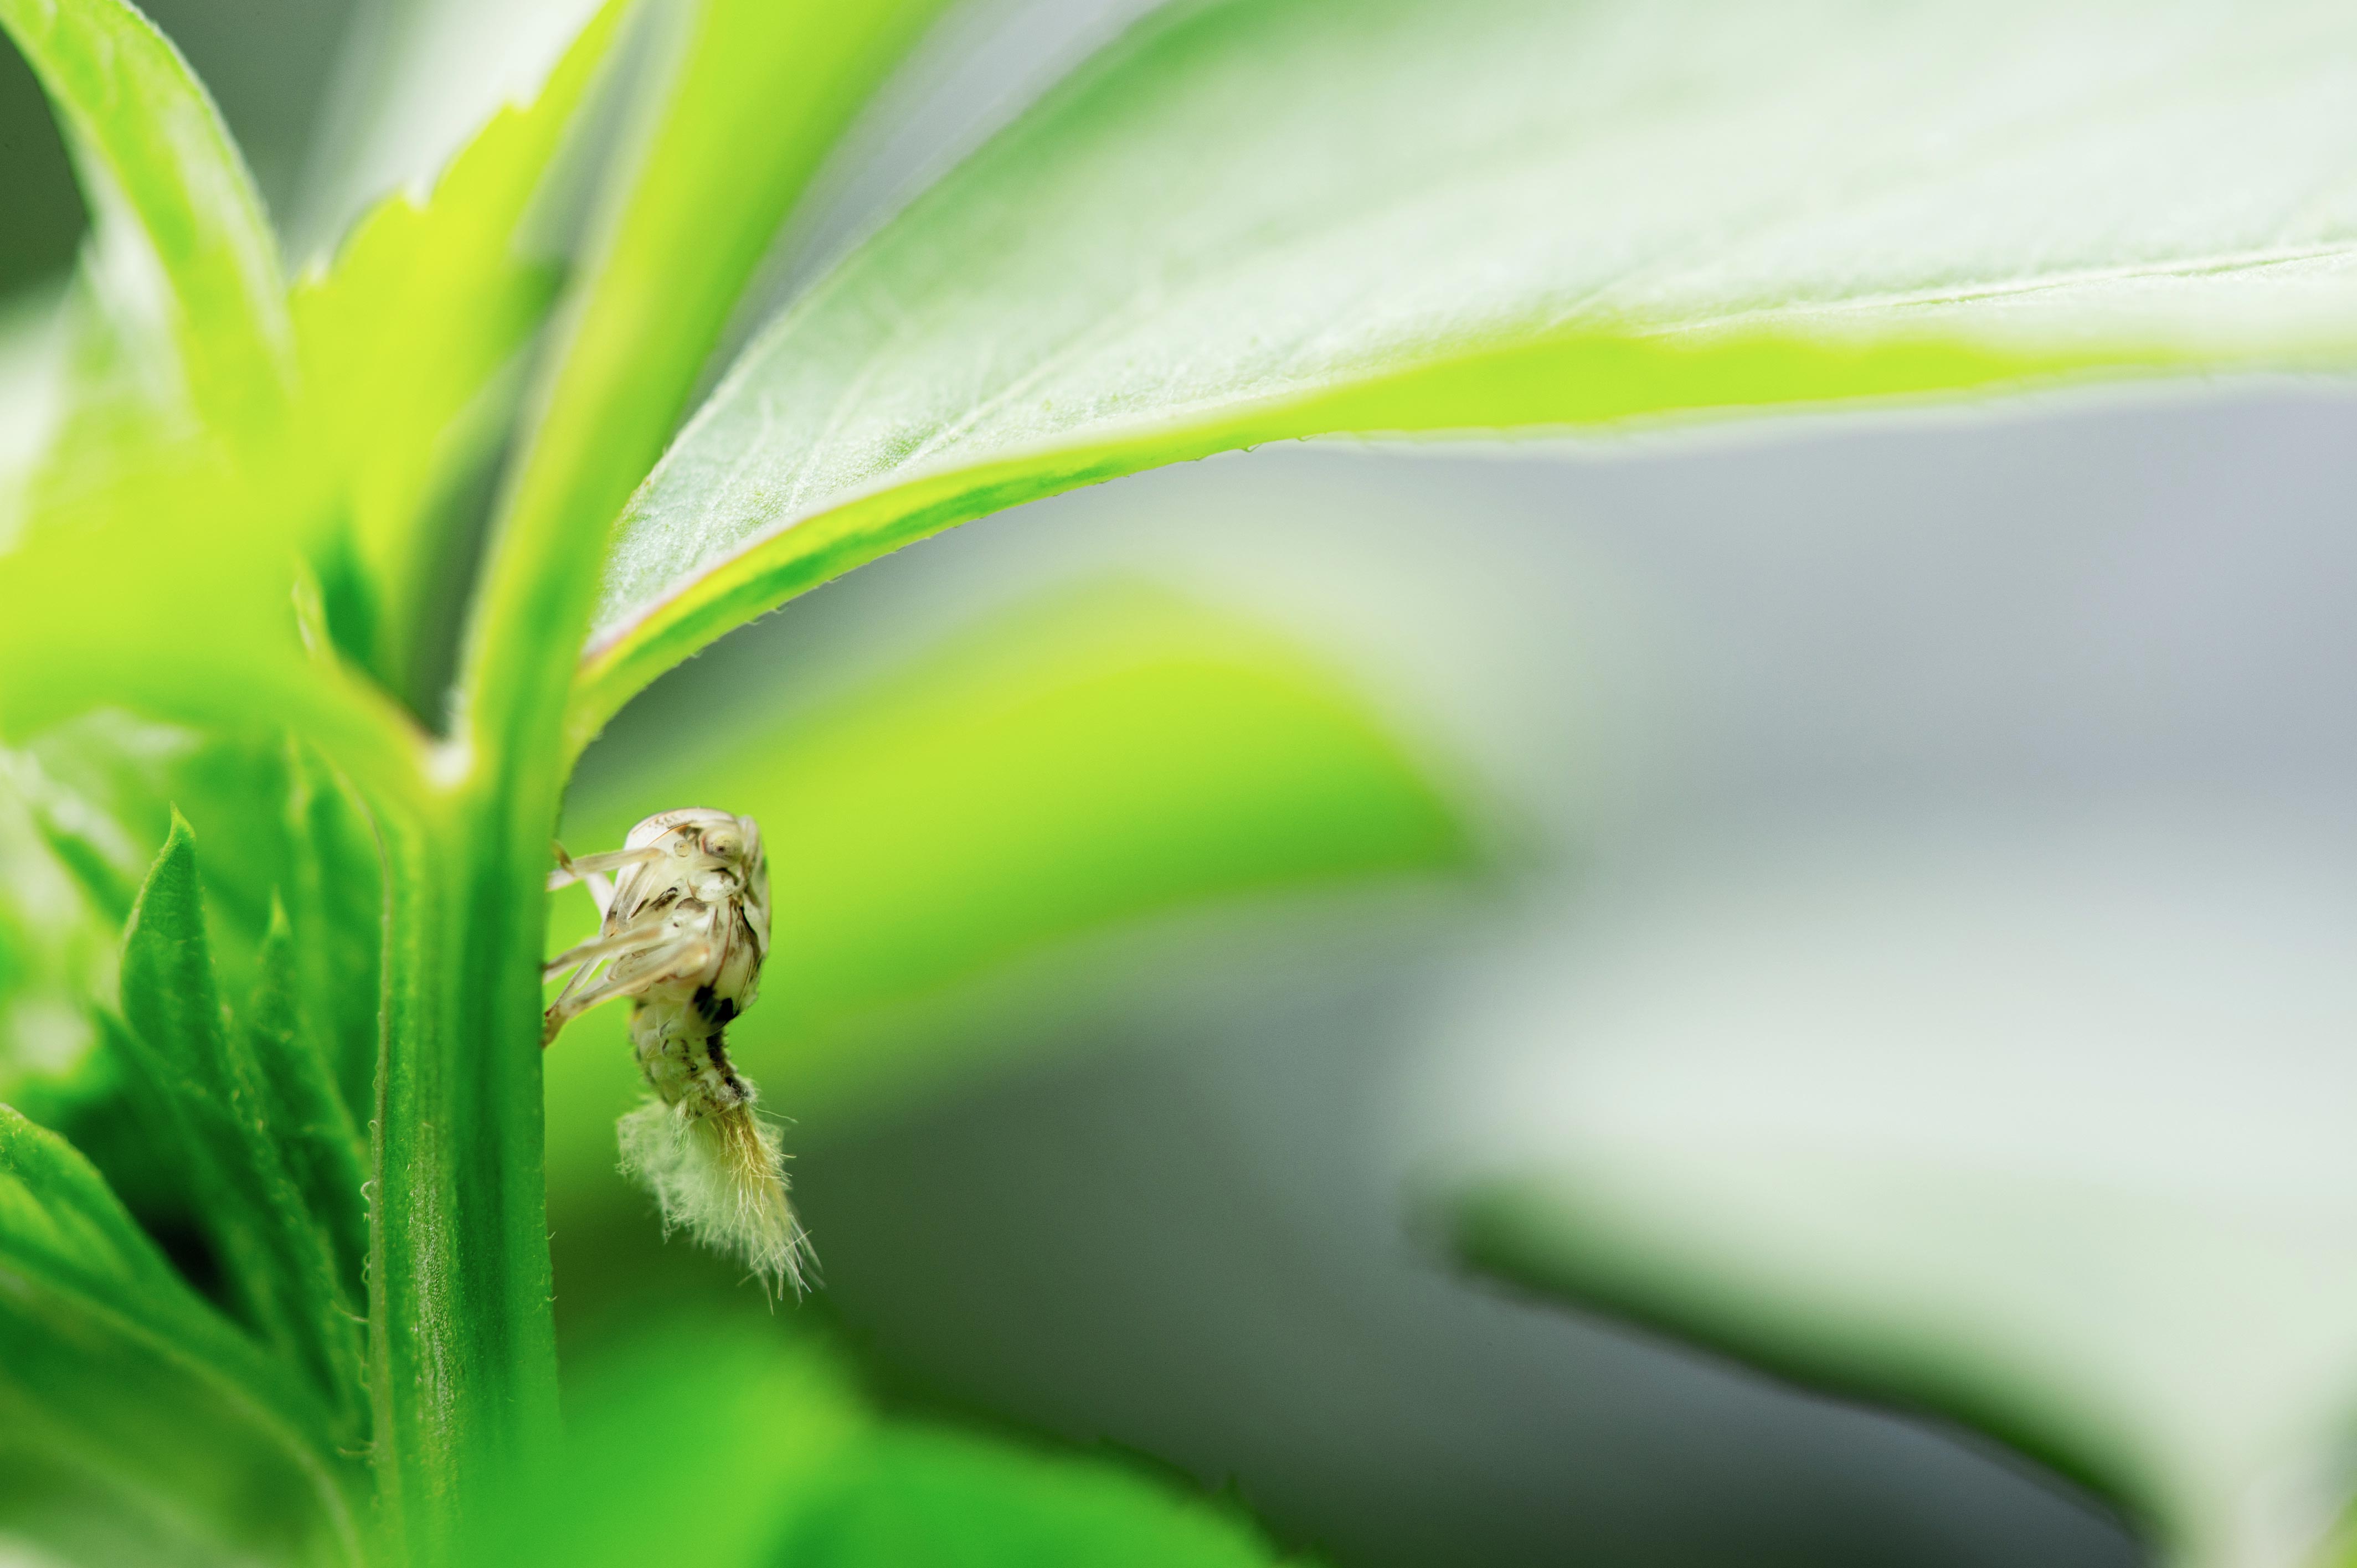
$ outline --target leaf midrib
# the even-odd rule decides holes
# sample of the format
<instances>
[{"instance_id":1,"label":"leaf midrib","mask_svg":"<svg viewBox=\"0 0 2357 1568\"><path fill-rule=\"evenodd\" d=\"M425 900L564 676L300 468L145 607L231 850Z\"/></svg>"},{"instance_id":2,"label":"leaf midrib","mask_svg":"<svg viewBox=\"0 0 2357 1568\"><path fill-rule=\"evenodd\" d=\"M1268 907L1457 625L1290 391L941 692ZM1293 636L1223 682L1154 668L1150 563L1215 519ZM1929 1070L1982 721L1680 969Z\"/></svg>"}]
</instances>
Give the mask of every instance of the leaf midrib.
<instances>
[{"instance_id":1,"label":"leaf midrib","mask_svg":"<svg viewBox=\"0 0 2357 1568\"><path fill-rule=\"evenodd\" d=\"M1165 405L1150 418L1076 426L1048 441L990 451L984 465L964 456L929 466L904 462L866 482L826 496L815 506L791 511L730 551L707 558L674 580L674 590L762 553L781 537L814 519L880 498L894 490L981 467L1068 454L1185 427L1206 412L1232 417L1359 384L1436 371L1505 351L1544 348L1548 340L1671 342L1737 336L1744 329L1889 311L1925 311L1986 300L2024 298L2116 283L2250 273L2344 259L2357 263L2357 241L2312 247L2227 252L2027 278L1986 278L1957 285L1770 306L1688 319L1620 321L1600 331L1574 317L1527 333L1507 330L1481 338L1458 340L1444 352L1325 381L1307 371L1251 399L1229 400L1216 394ZM649 596L592 633L580 660L585 670L631 640L634 633L679 595L674 591ZM1529 433L1539 436L1570 426L1534 425ZM1303 439L1346 430L1303 430ZM806 461L798 480L814 471Z\"/></svg>"}]
</instances>

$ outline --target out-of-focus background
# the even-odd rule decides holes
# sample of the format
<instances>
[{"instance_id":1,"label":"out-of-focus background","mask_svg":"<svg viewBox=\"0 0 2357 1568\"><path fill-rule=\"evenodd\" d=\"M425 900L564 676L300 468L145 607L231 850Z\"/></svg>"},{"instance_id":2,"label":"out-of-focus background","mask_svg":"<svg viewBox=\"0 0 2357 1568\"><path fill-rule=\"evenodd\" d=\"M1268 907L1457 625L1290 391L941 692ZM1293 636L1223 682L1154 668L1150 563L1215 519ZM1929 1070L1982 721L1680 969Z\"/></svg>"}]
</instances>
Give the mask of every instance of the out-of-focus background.
<instances>
[{"instance_id":1,"label":"out-of-focus background","mask_svg":"<svg viewBox=\"0 0 2357 1568\"><path fill-rule=\"evenodd\" d=\"M1232 1490L1280 1536L1336 1563L2119 1565L2145 1552L2092 1496L1951 1423L1823 1398L1652 1330L1527 1299L1453 1263L1425 1197L1456 1173L1570 1140L1599 1213L1772 1316L1801 1278L1864 1322L1924 1326L1965 1365L2044 1380L2160 1473L2204 1477L2205 1444L2255 1453L2310 1417L2297 1391L2357 1387L2334 1316L2357 1293L2357 1159L2347 1151L2357 928L2357 394L2322 385L2247 382L1558 445L1289 447L1228 456L1034 505L883 561L729 639L642 697L584 764L578 828L691 802L635 794L737 725L858 755L862 703L950 704L985 743L1019 746L1024 716L1157 642L1174 669L1258 671L1207 692L1201 725L1103 750L1074 739L1070 795L873 767L920 850L888 869L947 929L979 910L1054 903L1052 845L1099 830L1072 802L1201 768L1273 669L1412 775L1447 822L1381 870L1075 908L953 954L916 991L851 987L822 1021L835 1059L901 1065L800 1080L788 1042L762 1081L793 1126L796 1187L825 1265L824 1293L774 1312L774 1332L831 1337L890 1402L1169 1466ZM454 139L534 62L579 5L156 0L148 8L211 85L300 257L436 138ZM774 299L1138 5L996 3L952 19L864 125L771 270ZM668 1314L770 1312L724 1263L671 1243L609 1167L614 1035L579 1030L552 1060L552 1197L563 1332L584 1352ZM81 220L64 157L22 63L0 54L0 299L37 300L69 266ZM824 931L796 868L844 858L840 815L766 822L783 918ZM1004 865L931 884L917 824L937 817L1013 845ZM763 1005L790 1017L797 983L788 950Z\"/></svg>"}]
</instances>

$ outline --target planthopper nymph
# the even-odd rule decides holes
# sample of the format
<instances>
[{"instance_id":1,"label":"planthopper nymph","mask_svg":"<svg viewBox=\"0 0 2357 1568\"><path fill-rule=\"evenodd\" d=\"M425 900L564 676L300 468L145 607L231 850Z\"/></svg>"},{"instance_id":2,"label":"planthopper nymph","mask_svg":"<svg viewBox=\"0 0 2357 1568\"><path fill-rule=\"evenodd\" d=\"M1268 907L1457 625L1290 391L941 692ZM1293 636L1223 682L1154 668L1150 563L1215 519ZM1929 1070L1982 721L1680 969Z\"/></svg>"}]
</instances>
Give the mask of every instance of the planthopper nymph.
<instances>
[{"instance_id":1,"label":"planthopper nymph","mask_svg":"<svg viewBox=\"0 0 2357 1568\"><path fill-rule=\"evenodd\" d=\"M778 1133L755 1113L756 1088L736 1071L726 1052L725 1029L755 998L770 940L769 870L753 819L691 807L649 817L631 829L621 850L574 858L558 847L550 889L587 883L602 918L599 932L546 964L544 981L575 972L544 1017L544 1046L576 1015L608 1000L631 999L630 1039L652 1096L619 1125L623 1168L653 1191L667 1228L683 1226L706 1244L741 1256L769 1286L803 1290L812 1251L789 1200Z\"/></svg>"}]
</instances>

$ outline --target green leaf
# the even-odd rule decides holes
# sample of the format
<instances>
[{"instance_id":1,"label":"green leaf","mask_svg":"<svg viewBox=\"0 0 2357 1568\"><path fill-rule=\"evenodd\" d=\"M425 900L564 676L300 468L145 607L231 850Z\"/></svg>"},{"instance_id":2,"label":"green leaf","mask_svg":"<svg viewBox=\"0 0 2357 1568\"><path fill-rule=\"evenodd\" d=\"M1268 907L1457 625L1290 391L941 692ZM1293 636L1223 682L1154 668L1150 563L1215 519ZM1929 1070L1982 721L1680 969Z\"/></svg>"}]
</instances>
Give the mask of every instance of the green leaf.
<instances>
[{"instance_id":1,"label":"green leaf","mask_svg":"<svg viewBox=\"0 0 2357 1568\"><path fill-rule=\"evenodd\" d=\"M110 710L45 729L23 745L20 768L52 843L70 833L89 846L81 858L102 858L103 864L82 876L87 891L109 918L117 944L145 881L170 833L175 811L183 811L208 837L238 846L239 854L210 858L201 865L216 964L233 964L242 983L268 918L273 889L288 875L289 850L285 825L287 784L284 748L267 738L201 733L178 725L145 724Z\"/></svg>"},{"instance_id":2,"label":"green leaf","mask_svg":"<svg viewBox=\"0 0 2357 1568\"><path fill-rule=\"evenodd\" d=\"M1092 1568L1117 1563L1126 1568L1262 1568L1279 1560L1247 1520L1110 1464L1049 1455L938 1426L899 1425L882 1428L847 1456L828 1488L804 1506L769 1562L783 1568L889 1568L920 1563L931 1568Z\"/></svg>"},{"instance_id":3,"label":"green leaf","mask_svg":"<svg viewBox=\"0 0 2357 1568\"><path fill-rule=\"evenodd\" d=\"M208 455L184 446L124 461L100 489L57 507L12 548L0 540L0 581L6 584L9 613L0 617L0 739L17 741L92 711L115 707L146 718L244 732L262 715L316 747L347 778L386 799L415 798L426 745L414 721L329 647L295 542L297 525L286 510L289 499Z\"/></svg>"},{"instance_id":4,"label":"green leaf","mask_svg":"<svg viewBox=\"0 0 2357 1568\"><path fill-rule=\"evenodd\" d=\"M96 707L126 706L158 715L233 718L250 714L257 699L293 698L296 688L317 682L290 597L296 578L290 560L237 524L246 497L216 468L190 464L123 474L107 497L60 515L0 555L12 605L0 624L0 729L19 737Z\"/></svg>"},{"instance_id":5,"label":"green leaf","mask_svg":"<svg viewBox=\"0 0 2357 1568\"><path fill-rule=\"evenodd\" d=\"M119 835L105 831L110 824L74 815L70 802L49 795L35 803L37 831L57 861L73 878L101 918L116 928L128 920L139 886L119 854Z\"/></svg>"},{"instance_id":6,"label":"green leaf","mask_svg":"<svg viewBox=\"0 0 2357 1568\"><path fill-rule=\"evenodd\" d=\"M813 1348L790 1348L740 1327L694 1319L605 1354L568 1388L566 1436L559 1451L486 1495L494 1515L473 1534L457 1558L463 1568L545 1564L576 1568L643 1568L648 1563L694 1563L699 1568L751 1568L763 1563L795 1499L819 1481L871 1422L841 1369Z\"/></svg>"},{"instance_id":7,"label":"green leaf","mask_svg":"<svg viewBox=\"0 0 2357 1568\"><path fill-rule=\"evenodd\" d=\"M31 752L0 750L0 1063L53 1072L71 1069L82 1053L69 1043L91 1036L81 1015L101 993L111 993L114 952L147 859L115 821L55 779ZM8 1037L27 1033L51 1036L47 1043ZM77 1023L61 1032L53 1026L70 1015ZM7 1094L8 1074L0 1069L0 1094Z\"/></svg>"},{"instance_id":8,"label":"green leaf","mask_svg":"<svg viewBox=\"0 0 2357 1568\"><path fill-rule=\"evenodd\" d=\"M313 459L327 465L350 519L359 559L382 603L378 669L406 671L450 544L427 525L436 499L483 461L504 420L469 416L482 399L504 404L491 384L545 318L558 283L558 268L524 252L524 218L608 54L624 9L618 0L593 16L529 104L503 107L450 162L423 202L404 190L387 199L360 221L328 268L300 280L292 296Z\"/></svg>"},{"instance_id":9,"label":"green leaf","mask_svg":"<svg viewBox=\"0 0 2357 1568\"><path fill-rule=\"evenodd\" d=\"M2155 1219L2131 1202L2099 1215L2053 1191L2010 1190L1992 1177L1963 1195L1901 1165L1740 1156L1650 1172L1642 1197L1627 1189L1627 1174L1585 1166L1591 1149L1556 1167L1466 1185L1453 1196L1448 1222L1459 1254L1472 1265L1543 1294L1654 1326L1803 1383L1902 1409L1932 1411L1988 1434L2124 1507L2143 1530L2176 1531L2198 1488L2156 1476L2150 1434L2108 1408L2100 1370L2071 1363L2022 1327L2016 1290L2001 1279L1951 1286L1953 1311L1921 1299L1940 1270L1887 1247L1834 1239L1848 1226L1878 1239L1937 1215L1947 1226L1923 1230L1926 1251L1947 1246L1953 1230L2010 1229L2023 1253L2097 1256ZM1727 1207L1706 1219L1706 1192L1743 1187L1773 1193L1765 1204ZM1981 1333L1964 1328L1963 1316L1990 1312L1993 1298L2007 1304ZM1858 1227L1853 1212L1881 1209Z\"/></svg>"},{"instance_id":10,"label":"green leaf","mask_svg":"<svg viewBox=\"0 0 2357 1568\"><path fill-rule=\"evenodd\" d=\"M694 1563L699 1568L862 1568L908 1564L934 1568L1251 1568L1275 1561L1247 1521L1109 1464L1039 1454L942 1428L886 1423L866 1406L837 1361L815 1345L791 1345L719 1320L671 1322L658 1334L600 1357L569 1390L566 1443L547 1463L492 1489L500 1512L468 1541L461 1564L564 1564L567 1568L640 1568L646 1563Z\"/></svg>"},{"instance_id":11,"label":"green leaf","mask_svg":"<svg viewBox=\"0 0 2357 1568\"><path fill-rule=\"evenodd\" d=\"M48 1430L38 1412L11 1409L0 1417L8 1423L0 1441L0 1533L32 1568L53 1568L53 1564L140 1564L142 1568L231 1568L252 1552L189 1524L186 1509L159 1505L137 1485L91 1471L104 1468L67 1456L70 1444Z\"/></svg>"},{"instance_id":12,"label":"green leaf","mask_svg":"<svg viewBox=\"0 0 2357 1568\"><path fill-rule=\"evenodd\" d=\"M61 1295L106 1300L130 1321L168 1326L168 1336L187 1335L191 1346L231 1344L235 1334L192 1294L122 1208L95 1171L64 1141L29 1122L12 1108L0 1105L0 1241L11 1264Z\"/></svg>"},{"instance_id":13,"label":"green leaf","mask_svg":"<svg viewBox=\"0 0 2357 1568\"><path fill-rule=\"evenodd\" d=\"M28 740L14 760L16 783L54 856L81 883L89 901L107 921L109 947L116 947L141 884L169 835L175 810L209 843L235 848L200 859L213 962L226 994L242 994L255 984L255 955L283 900L302 977L297 998L323 1015L304 1029L333 1040L339 1064L349 1063L364 1087L373 1071L377 1042L376 950L382 934L382 881L373 838L362 809L311 749L267 726L210 731L140 723L119 712L102 712L48 729ZM345 1097L357 1107L371 1098L366 1087Z\"/></svg>"},{"instance_id":14,"label":"green leaf","mask_svg":"<svg viewBox=\"0 0 2357 1568\"><path fill-rule=\"evenodd\" d=\"M697 712L663 752L608 778L567 819L569 849L615 847L638 817L684 804L716 804L761 822L773 870L773 944L759 1001L730 1028L731 1049L779 1110L805 1120L840 1117L971 1074L986 1061L1034 1044L1027 1031L895 1028L900 1014L1086 934L1228 899L1471 874L1480 856L1426 771L1347 687L1286 639L1152 588L1116 582L1017 607L822 711L790 720ZM618 1007L577 1021L547 1054L550 1169L560 1187L611 1179L613 1117L636 1101L639 1080ZM586 896L558 896L551 940L564 943L595 920Z\"/></svg>"},{"instance_id":15,"label":"green leaf","mask_svg":"<svg viewBox=\"0 0 2357 1568\"><path fill-rule=\"evenodd\" d=\"M517 724L534 733L488 743L523 750L551 776L559 765L536 761L557 723L570 675L564 654L586 628L598 565L587 541L602 539L669 439L748 280L840 133L946 0L697 0L688 7L677 60L587 275L496 538L472 634L467 710L491 732Z\"/></svg>"},{"instance_id":16,"label":"green leaf","mask_svg":"<svg viewBox=\"0 0 2357 1568\"><path fill-rule=\"evenodd\" d=\"M356 1525L323 1418L308 1397L181 1281L85 1161L68 1144L0 1104L0 1470L36 1461L117 1491L116 1505L169 1535L295 1561L353 1560ZM0 1496L0 1525L23 1528L40 1499Z\"/></svg>"},{"instance_id":17,"label":"green leaf","mask_svg":"<svg viewBox=\"0 0 2357 1568\"><path fill-rule=\"evenodd\" d=\"M1979 1427L2118 1501L2169 1562L2309 1563L2352 1488L2341 1457L2357 1397L2357 1167L2340 1112L2355 1077L2340 1045L2357 1026L2345 951L2357 930L2346 853L2329 838L2235 813L2151 807L2141 823L2006 810L1982 827L1946 811L1899 831L1846 825L1768 854L1721 840L1666 875L1616 877L1560 929L1467 984L1464 1015L1439 1018L1421 1104L1438 1136L1422 1162L1425 1193L1463 1256L1542 1294L1663 1328L1810 1384Z\"/></svg>"},{"instance_id":18,"label":"green leaf","mask_svg":"<svg viewBox=\"0 0 2357 1568\"><path fill-rule=\"evenodd\" d=\"M171 832L140 896L125 940L122 976L123 1027L114 1041L143 1084L137 1103L177 1156L220 1257L233 1296L254 1326L300 1367L333 1409L348 1440L361 1434L362 1347L328 1227L307 1208L287 1156L302 1128L277 1124L273 1111L310 1097L296 1085L267 1082L253 1035L230 1026L219 1001L205 929L192 834L176 813Z\"/></svg>"},{"instance_id":19,"label":"green leaf","mask_svg":"<svg viewBox=\"0 0 2357 1568\"><path fill-rule=\"evenodd\" d=\"M53 104L94 220L89 270L115 327L137 354L151 346L165 348L171 389L212 429L236 443L274 431L285 407L293 357L275 246L250 176L210 100L170 42L124 0L0 0L0 21L23 51Z\"/></svg>"},{"instance_id":20,"label":"green leaf","mask_svg":"<svg viewBox=\"0 0 2357 1568\"><path fill-rule=\"evenodd\" d=\"M2333 5L1976 5L1952 0L1744 8L1712 5L1231 2L1188 5L1148 20L884 229L761 335L668 455L616 534L569 727L586 737L653 675L748 618L914 538L1058 490L1232 447L1318 434L1563 427L1857 399L1996 391L2041 381L2256 365L2347 366L2357 360L2356 12Z\"/></svg>"},{"instance_id":21,"label":"green leaf","mask_svg":"<svg viewBox=\"0 0 2357 1568\"><path fill-rule=\"evenodd\" d=\"M38 462L52 423L64 362L57 319L64 290L54 287L23 289L0 299L0 537L11 531L27 470Z\"/></svg>"},{"instance_id":22,"label":"green leaf","mask_svg":"<svg viewBox=\"0 0 2357 1568\"><path fill-rule=\"evenodd\" d=\"M379 1065L385 909L384 873L378 843L366 809L341 778L312 751L291 741L286 746L292 788L288 800L292 871L283 890L293 935L300 1027L329 1056L342 1103L351 1122L363 1124L373 1110L375 1076Z\"/></svg>"},{"instance_id":23,"label":"green leaf","mask_svg":"<svg viewBox=\"0 0 2357 1568\"><path fill-rule=\"evenodd\" d=\"M369 1247L363 1191L368 1151L335 1077L336 1057L332 1041L318 1037L302 1019L297 940L282 908L274 908L257 961L257 984L242 1018L263 1102L262 1122L279 1141L283 1160L316 1230L324 1236L339 1270L344 1311L356 1320L363 1315L366 1292L361 1271ZM372 973L365 971L349 983L373 999Z\"/></svg>"}]
</instances>

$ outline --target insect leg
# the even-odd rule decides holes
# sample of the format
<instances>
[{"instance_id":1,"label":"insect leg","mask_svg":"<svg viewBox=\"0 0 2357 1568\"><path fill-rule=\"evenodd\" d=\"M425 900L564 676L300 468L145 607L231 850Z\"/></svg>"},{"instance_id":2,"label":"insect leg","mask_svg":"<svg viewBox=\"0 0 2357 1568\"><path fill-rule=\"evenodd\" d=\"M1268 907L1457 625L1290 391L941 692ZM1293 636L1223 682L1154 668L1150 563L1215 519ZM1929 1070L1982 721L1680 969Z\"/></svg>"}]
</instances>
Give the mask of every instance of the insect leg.
<instances>
[{"instance_id":1,"label":"insect leg","mask_svg":"<svg viewBox=\"0 0 2357 1568\"><path fill-rule=\"evenodd\" d=\"M657 911L629 926L588 939L544 964L544 983L567 969L621 954L634 948L650 946L671 925L669 911Z\"/></svg>"},{"instance_id":2,"label":"insect leg","mask_svg":"<svg viewBox=\"0 0 2357 1568\"><path fill-rule=\"evenodd\" d=\"M667 851L656 846L602 853L576 857L566 855L559 844L554 845L558 860L558 867L550 874L546 886L548 890L554 891L600 874L652 863L667 857Z\"/></svg>"},{"instance_id":3,"label":"insect leg","mask_svg":"<svg viewBox=\"0 0 2357 1568\"><path fill-rule=\"evenodd\" d=\"M712 945L706 937L696 935L643 950L644 967L626 977L612 975L574 994L571 990L547 1009L544 1018L544 1047L575 1016L605 1002L640 994L648 989L704 967L711 961Z\"/></svg>"},{"instance_id":4,"label":"insect leg","mask_svg":"<svg viewBox=\"0 0 2357 1568\"><path fill-rule=\"evenodd\" d=\"M553 892L575 878L585 885L589 892L601 924L609 915L615 892L615 884L610 876L595 871L582 871L559 842L551 844L559 868L551 875L546 886Z\"/></svg>"},{"instance_id":5,"label":"insect leg","mask_svg":"<svg viewBox=\"0 0 2357 1568\"><path fill-rule=\"evenodd\" d=\"M603 960L588 961L576 968L553 1005L561 1005L595 980L606 965Z\"/></svg>"}]
</instances>

